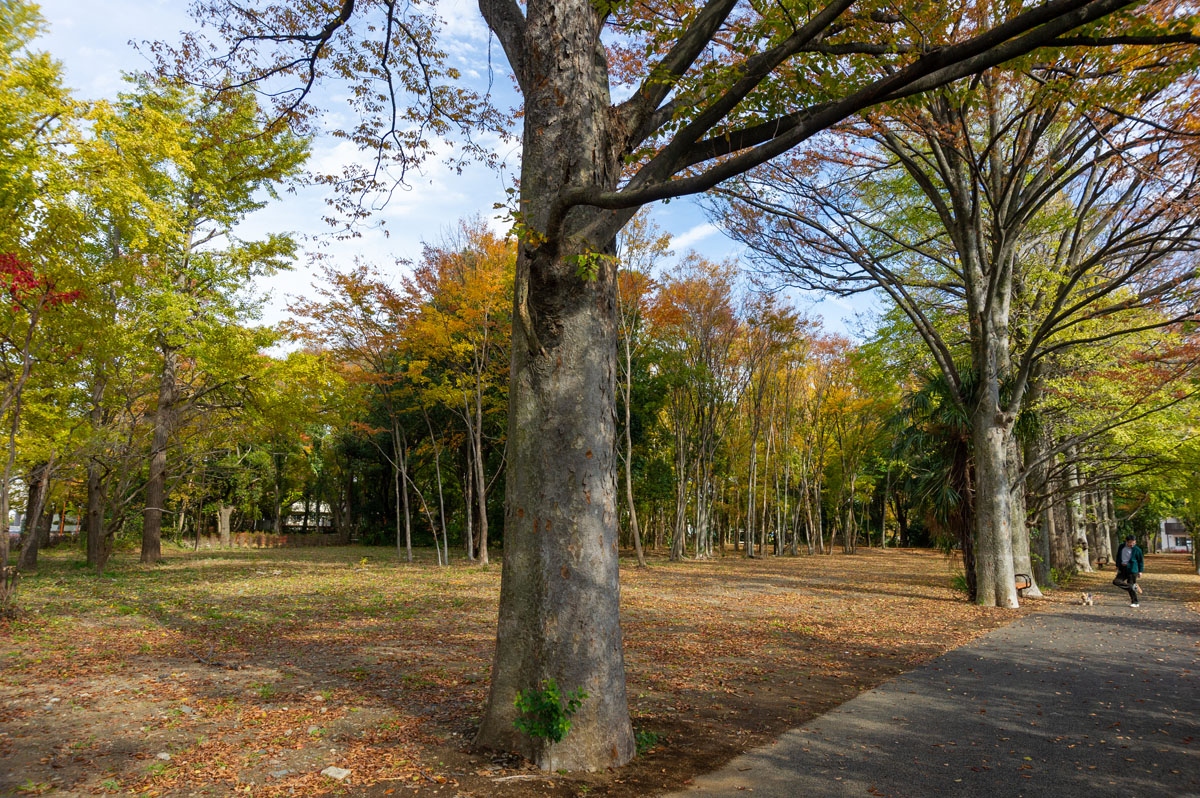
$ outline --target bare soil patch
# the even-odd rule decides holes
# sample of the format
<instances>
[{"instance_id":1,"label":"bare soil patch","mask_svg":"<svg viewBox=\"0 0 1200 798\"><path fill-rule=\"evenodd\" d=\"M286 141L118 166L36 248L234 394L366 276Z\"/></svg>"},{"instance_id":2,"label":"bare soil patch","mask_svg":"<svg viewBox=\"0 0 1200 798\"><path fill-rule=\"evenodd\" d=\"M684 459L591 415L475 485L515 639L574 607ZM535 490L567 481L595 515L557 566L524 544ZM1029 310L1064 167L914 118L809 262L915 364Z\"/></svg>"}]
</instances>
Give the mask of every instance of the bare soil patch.
<instances>
[{"instance_id":1,"label":"bare soil patch","mask_svg":"<svg viewBox=\"0 0 1200 798\"><path fill-rule=\"evenodd\" d=\"M49 551L40 572L23 582L20 615L0 625L0 794L196 796L428 795L433 796L641 796L680 787L695 776L913 666L1037 608L1041 601L1016 611L973 608L950 585L954 563L931 551L874 550L848 555L671 563L655 558L646 570L622 564L622 600L630 697L635 726L648 750L621 770L582 776L537 772L523 762L470 750L469 740L485 702L492 654L500 569L469 566L436 567L431 553L414 565L396 564L383 549L345 548L199 552L174 551L156 568L121 560L100 580L78 566L75 552ZM319 774L328 765L352 771L344 783ZM1060 591L1051 601L1074 601L1078 592Z\"/></svg>"}]
</instances>

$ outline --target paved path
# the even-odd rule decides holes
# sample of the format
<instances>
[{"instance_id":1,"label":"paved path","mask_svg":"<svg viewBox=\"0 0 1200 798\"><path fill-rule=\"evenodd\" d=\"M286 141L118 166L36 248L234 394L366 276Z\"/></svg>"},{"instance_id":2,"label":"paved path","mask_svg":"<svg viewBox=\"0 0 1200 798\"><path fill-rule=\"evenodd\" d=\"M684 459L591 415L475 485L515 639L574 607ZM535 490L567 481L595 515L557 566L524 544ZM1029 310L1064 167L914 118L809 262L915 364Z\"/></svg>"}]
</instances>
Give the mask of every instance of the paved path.
<instances>
[{"instance_id":1,"label":"paved path","mask_svg":"<svg viewBox=\"0 0 1200 798\"><path fill-rule=\"evenodd\" d=\"M1183 575L1184 563L1153 558L1171 572L1156 589L1154 560L1145 583L1148 595L1139 608L1130 608L1122 592L1110 587L1098 592L1095 606L1065 606L1029 616L893 680L784 735L776 744L742 755L718 771L699 778L679 798L752 795L785 798L868 796L953 798L957 796L1084 798L1111 796L1147 798L1200 798L1200 616L1184 607L1184 597L1197 598Z\"/></svg>"}]
</instances>

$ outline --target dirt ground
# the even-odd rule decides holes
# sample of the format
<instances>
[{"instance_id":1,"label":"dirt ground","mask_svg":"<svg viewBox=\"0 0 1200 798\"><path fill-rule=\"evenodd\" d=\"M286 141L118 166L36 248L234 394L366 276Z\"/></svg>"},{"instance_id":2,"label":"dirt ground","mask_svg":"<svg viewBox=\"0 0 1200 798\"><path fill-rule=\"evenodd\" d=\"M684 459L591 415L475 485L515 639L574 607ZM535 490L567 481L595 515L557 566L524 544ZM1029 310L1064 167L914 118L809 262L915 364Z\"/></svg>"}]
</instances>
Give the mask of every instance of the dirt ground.
<instances>
[{"instance_id":1,"label":"dirt ground","mask_svg":"<svg viewBox=\"0 0 1200 798\"><path fill-rule=\"evenodd\" d=\"M500 567L436 566L429 551L419 564L401 565L384 549L353 548L171 552L162 565L146 568L127 558L116 560L108 577L97 579L80 565L78 552L49 551L38 574L23 582L18 617L0 623L0 794L199 796L427 795L500 798L538 796L644 796L672 788L887 679L1037 607L1041 601L1014 611L973 608L950 586L954 564L933 551L872 550L850 555L748 560L735 555L704 562L671 563L655 558L646 570L622 563L622 602L631 710L642 753L623 769L588 775L540 773L519 760L473 752L468 745L487 695ZM351 770L342 783L320 773L328 765ZM1049 601L1075 601L1078 592L1057 591Z\"/></svg>"}]
</instances>

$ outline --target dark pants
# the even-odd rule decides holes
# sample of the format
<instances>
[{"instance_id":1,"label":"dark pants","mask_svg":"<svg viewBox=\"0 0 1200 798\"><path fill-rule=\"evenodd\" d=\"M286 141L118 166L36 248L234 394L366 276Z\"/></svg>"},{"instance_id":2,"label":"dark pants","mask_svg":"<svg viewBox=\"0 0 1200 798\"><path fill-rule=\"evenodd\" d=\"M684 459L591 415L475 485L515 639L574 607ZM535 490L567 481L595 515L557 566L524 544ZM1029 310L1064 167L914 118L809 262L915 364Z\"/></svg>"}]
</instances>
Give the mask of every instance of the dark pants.
<instances>
[{"instance_id":1,"label":"dark pants","mask_svg":"<svg viewBox=\"0 0 1200 798\"><path fill-rule=\"evenodd\" d=\"M1118 566L1118 573L1116 579L1114 579L1114 585L1120 586L1128 592L1131 603L1139 603L1139 596L1134 587L1137 581L1137 573L1132 572L1127 566Z\"/></svg>"}]
</instances>

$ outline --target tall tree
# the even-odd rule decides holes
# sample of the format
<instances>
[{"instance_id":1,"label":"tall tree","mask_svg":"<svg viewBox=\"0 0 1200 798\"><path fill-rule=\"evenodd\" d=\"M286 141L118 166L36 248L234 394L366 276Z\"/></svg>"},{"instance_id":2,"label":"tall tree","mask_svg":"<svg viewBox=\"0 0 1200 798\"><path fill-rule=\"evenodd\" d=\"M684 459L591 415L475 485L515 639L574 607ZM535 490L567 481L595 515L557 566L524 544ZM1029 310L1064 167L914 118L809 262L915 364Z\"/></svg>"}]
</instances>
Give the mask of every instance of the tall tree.
<instances>
[{"instance_id":1,"label":"tall tree","mask_svg":"<svg viewBox=\"0 0 1200 798\"><path fill-rule=\"evenodd\" d=\"M660 259L670 255L670 236L656 226L645 212L641 212L625 227L619 240L618 255L621 268L617 278L618 332L621 348L621 382L620 401L623 406L623 430L624 444L623 459L626 497L631 536L639 566L646 566L633 486L632 406L635 357L640 357L646 337L643 333L644 320L654 283L653 275Z\"/></svg>"},{"instance_id":2,"label":"tall tree","mask_svg":"<svg viewBox=\"0 0 1200 798\"><path fill-rule=\"evenodd\" d=\"M61 66L46 54L32 49L32 42L42 29L42 20L31 2L10 2L0 7L0 159L0 286L6 311L0 324L0 419L7 444L0 484L0 515L7 523L11 482L24 409L22 396L31 379L40 379L61 408L64 398L49 371L72 367L78 360L72 355L98 333L65 306L77 307L85 289L91 293L97 281L91 256L107 218L119 217L129 238L143 237L147 224L170 224L146 194L136 162L147 156L161 157L173 148L160 137L139 138L120 122L106 103L85 104L75 101L61 85ZM79 382L79 376L61 373L57 385L68 390ZM141 208L144 224L129 224L133 208ZM7 538L0 545L7 558ZM107 213L94 212L102 204Z\"/></svg>"},{"instance_id":3,"label":"tall tree","mask_svg":"<svg viewBox=\"0 0 1200 798\"><path fill-rule=\"evenodd\" d=\"M711 514L716 495L715 472L716 456L747 380L737 349L744 331L736 304L738 296L736 267L733 262L715 263L691 252L669 273L664 275L649 314L660 367L671 372L670 414L675 446L676 513L671 559L682 559L689 527L694 532L696 556L711 554ZM688 518L688 506L694 506L694 517ZM696 492L693 502L689 488Z\"/></svg>"},{"instance_id":4,"label":"tall tree","mask_svg":"<svg viewBox=\"0 0 1200 798\"><path fill-rule=\"evenodd\" d=\"M360 426L373 440L377 431L386 434L387 446L377 445L378 452L387 460L392 476L397 554L412 562L411 525L407 504L409 481L407 471L409 446L404 417L413 405L416 388L413 380L419 376L405 356L402 338L408 333L416 314L414 299L409 293L394 287L373 267L360 264L346 274L330 266L325 267L322 284L314 289L314 299L298 299L288 307L296 319L288 325L292 334L314 347L331 353L346 370L347 379L364 387L381 410L383 426L360 421Z\"/></svg>"},{"instance_id":5,"label":"tall tree","mask_svg":"<svg viewBox=\"0 0 1200 798\"><path fill-rule=\"evenodd\" d=\"M938 89L917 102L870 111L858 124L844 126L838 156L770 166L744 183L726 216L737 233L798 284L844 294L878 287L907 315L945 377L953 400L970 413L975 479L978 600L986 605L1017 606L1013 563L1030 572L1023 494L1013 435L1027 389L1038 380L1043 359L1063 349L1193 317L1198 309L1196 271L1185 256L1200 244L1196 199L1200 175L1190 136L1178 134L1195 112L1194 101L1174 98L1191 80L1153 58L1124 86L1132 100L1115 91L1087 101L1072 78L1057 78L1059 68L1072 75L1089 64L1082 58L1033 67L1038 79L1017 71L990 70L967 85ZM969 356L962 361L934 317L952 307L964 323ZM1153 306L1165 311L1152 322L1132 310ZM974 396L966 395L963 363L973 372ZM1118 329L1096 330L1099 319L1117 321ZM1105 104L1114 94L1125 99L1120 111Z\"/></svg>"},{"instance_id":6,"label":"tall tree","mask_svg":"<svg viewBox=\"0 0 1200 798\"><path fill-rule=\"evenodd\" d=\"M463 419L467 434L475 508L467 507L468 512L478 512L478 549L469 552L469 558L488 565L488 491L491 483L485 470L485 411L506 398L496 390L507 383L515 247L512 241L493 235L480 218L462 222L452 239L439 246L426 245L422 260L415 269L409 290L419 307L409 340L412 359L437 359L444 380L432 387L443 403Z\"/></svg>"},{"instance_id":7,"label":"tall tree","mask_svg":"<svg viewBox=\"0 0 1200 798\"><path fill-rule=\"evenodd\" d=\"M874 104L928 90L1055 42L1078 29L1130 5L1129 0L1052 0L1038 5L1004 4L1004 13L951 15L923 1L892 4L838 0L815 6L768 5L722 0L684 7L557 0L480 0L480 10L505 52L522 97L524 130L517 218L523 231L516 270L506 497L505 557L497 648L489 701L478 737L480 744L523 751L545 768L596 769L624 763L636 752L627 706L619 615L613 407L616 367L615 236L641 204L701 192L785 152L814 134ZM283 112L303 111L308 89L321 77L348 78L363 116L346 134L373 151L411 165L433 138L479 118L436 45L437 17L423 6L343 0L335 6L205 0L197 8L218 29L219 43L189 38L182 51L203 60L201 78L215 85L292 79L296 91L278 93ZM558 742L531 738L514 728L516 695L549 679L591 695L575 716L570 736ZM612 103L613 83L631 88L626 101ZM615 37L619 59L611 61L604 42Z\"/></svg>"},{"instance_id":8,"label":"tall tree","mask_svg":"<svg viewBox=\"0 0 1200 798\"><path fill-rule=\"evenodd\" d=\"M157 282L158 311L152 333L161 356L159 391L155 409L143 518L142 561L150 564L161 559L161 523L166 500L169 443L183 412L206 396L230 386L230 381L219 377L187 386L180 377L181 358L198 360L216 327L236 322L255 312L243 293L253 278L290 266L295 244L289 236L275 233L257 241L240 239L234 227L276 194L276 190L297 175L307 156L307 143L282 124L262 125L255 95L246 90L228 91L207 99L194 91L141 78L121 102L131 115L146 107L157 112L158 119L173 123L181 142L180 158L157 166L165 177L157 200L169 210L176 224L150 240L145 254L159 261L163 267Z\"/></svg>"}]
</instances>

